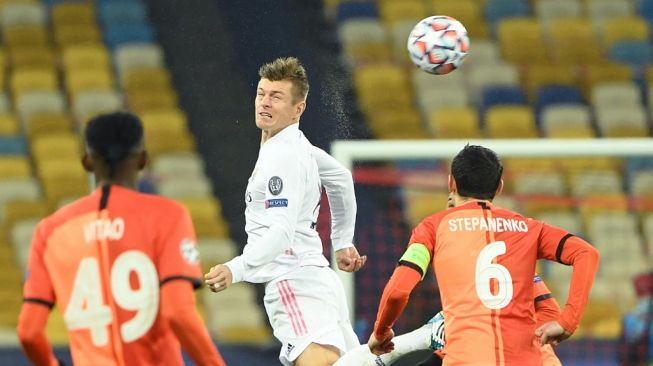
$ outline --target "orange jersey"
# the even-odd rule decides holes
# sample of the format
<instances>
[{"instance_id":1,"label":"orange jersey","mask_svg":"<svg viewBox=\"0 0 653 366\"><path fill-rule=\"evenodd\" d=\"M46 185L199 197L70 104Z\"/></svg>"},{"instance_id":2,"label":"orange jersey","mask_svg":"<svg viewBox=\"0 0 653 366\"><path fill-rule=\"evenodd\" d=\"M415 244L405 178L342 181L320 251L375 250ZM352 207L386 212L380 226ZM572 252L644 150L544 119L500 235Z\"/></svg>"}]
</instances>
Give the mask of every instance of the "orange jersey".
<instances>
[{"instance_id":1,"label":"orange jersey","mask_svg":"<svg viewBox=\"0 0 653 366\"><path fill-rule=\"evenodd\" d=\"M574 274L568 307L559 320L562 326L571 331L575 330L586 302L598 263L598 253L587 243L563 230L481 201L473 201L428 217L414 229L409 246L417 244L420 250L416 257L421 256L431 261L439 284L444 313L447 344L445 361L446 365L541 365L542 361L539 348L533 341L536 324L534 313L535 288L533 278L537 258L544 258L578 266L578 275ZM383 317L379 329L384 329L388 319Z\"/></svg>"},{"instance_id":2,"label":"orange jersey","mask_svg":"<svg viewBox=\"0 0 653 366\"><path fill-rule=\"evenodd\" d=\"M28 271L24 289L24 300L52 306L56 304L62 313L69 332L71 353L75 365L161 365L172 366L183 365L179 343L167 322L162 319L159 309L160 286L171 280L188 280L197 288L201 283L201 273L193 226L187 210L179 204L162 197L143 194L115 185L111 186L106 209L99 211L102 192L100 188L90 194L59 210L39 224L34 233L28 264Z\"/></svg>"}]
</instances>

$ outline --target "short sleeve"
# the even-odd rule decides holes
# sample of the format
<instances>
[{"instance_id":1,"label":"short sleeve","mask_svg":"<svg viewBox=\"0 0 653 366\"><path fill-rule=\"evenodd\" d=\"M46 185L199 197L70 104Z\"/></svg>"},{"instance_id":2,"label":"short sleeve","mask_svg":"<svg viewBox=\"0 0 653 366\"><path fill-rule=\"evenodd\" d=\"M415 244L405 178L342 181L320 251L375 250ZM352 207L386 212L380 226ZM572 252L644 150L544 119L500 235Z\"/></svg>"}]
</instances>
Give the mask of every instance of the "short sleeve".
<instances>
[{"instance_id":1,"label":"short sleeve","mask_svg":"<svg viewBox=\"0 0 653 366\"><path fill-rule=\"evenodd\" d=\"M40 303L49 307L53 307L55 303L56 298L52 282L49 274L45 265L44 256L46 241L43 232L43 225L42 223L37 226L32 239L28 260L27 269L25 276L25 281L23 291L23 297L25 302L31 302Z\"/></svg>"},{"instance_id":2,"label":"short sleeve","mask_svg":"<svg viewBox=\"0 0 653 366\"><path fill-rule=\"evenodd\" d=\"M158 238L160 244L156 263L161 285L174 280L186 280L191 282L194 288L198 288L202 285L201 278L201 271L195 233L191 218L186 208L176 204L171 206L168 213L160 226L161 232Z\"/></svg>"},{"instance_id":3,"label":"short sleeve","mask_svg":"<svg viewBox=\"0 0 653 366\"><path fill-rule=\"evenodd\" d=\"M434 226L432 222L427 219L421 222L413 229L409 242L409 246L412 244L421 244L425 246L429 251L432 257L435 247L435 242L436 234Z\"/></svg>"}]
</instances>

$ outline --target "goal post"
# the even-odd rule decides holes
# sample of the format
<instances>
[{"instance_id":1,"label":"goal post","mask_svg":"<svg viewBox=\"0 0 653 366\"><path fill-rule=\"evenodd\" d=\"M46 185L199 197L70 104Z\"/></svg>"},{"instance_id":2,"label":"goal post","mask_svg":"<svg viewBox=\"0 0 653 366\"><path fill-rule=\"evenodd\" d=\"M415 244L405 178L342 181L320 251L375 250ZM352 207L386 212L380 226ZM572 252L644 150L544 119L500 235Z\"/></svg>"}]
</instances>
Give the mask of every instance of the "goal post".
<instances>
[{"instance_id":1,"label":"goal post","mask_svg":"<svg viewBox=\"0 0 653 366\"><path fill-rule=\"evenodd\" d=\"M479 145L492 149L503 159L512 158L549 158L560 159L564 158L599 157L619 158L632 157L649 157L653 160L653 139L647 138L601 138L597 139L483 139L461 140L341 140L333 142L331 149L331 155L350 170L354 170L357 162L392 162L423 159L428 160L448 160L454 157L466 144ZM354 275L342 271L336 270L344 286L352 320L356 318L355 299L356 293L355 288ZM372 254L368 259L368 263L376 260ZM395 243L398 245L406 243Z\"/></svg>"}]
</instances>

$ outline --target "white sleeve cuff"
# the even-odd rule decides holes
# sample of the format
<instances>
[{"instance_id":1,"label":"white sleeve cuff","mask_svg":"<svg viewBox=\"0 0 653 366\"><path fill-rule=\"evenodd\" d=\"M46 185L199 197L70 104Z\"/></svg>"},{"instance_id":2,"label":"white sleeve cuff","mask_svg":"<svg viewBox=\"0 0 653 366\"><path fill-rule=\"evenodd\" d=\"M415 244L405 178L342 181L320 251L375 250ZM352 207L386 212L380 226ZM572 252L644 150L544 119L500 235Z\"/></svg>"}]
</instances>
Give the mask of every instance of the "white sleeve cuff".
<instances>
[{"instance_id":1,"label":"white sleeve cuff","mask_svg":"<svg viewBox=\"0 0 653 366\"><path fill-rule=\"evenodd\" d=\"M354 244L349 241L340 241L332 239L332 246L334 251L347 248L354 247Z\"/></svg>"},{"instance_id":2,"label":"white sleeve cuff","mask_svg":"<svg viewBox=\"0 0 653 366\"><path fill-rule=\"evenodd\" d=\"M244 262L241 256L238 256L224 264L232 271L232 283L242 282L244 277L245 271Z\"/></svg>"}]
</instances>

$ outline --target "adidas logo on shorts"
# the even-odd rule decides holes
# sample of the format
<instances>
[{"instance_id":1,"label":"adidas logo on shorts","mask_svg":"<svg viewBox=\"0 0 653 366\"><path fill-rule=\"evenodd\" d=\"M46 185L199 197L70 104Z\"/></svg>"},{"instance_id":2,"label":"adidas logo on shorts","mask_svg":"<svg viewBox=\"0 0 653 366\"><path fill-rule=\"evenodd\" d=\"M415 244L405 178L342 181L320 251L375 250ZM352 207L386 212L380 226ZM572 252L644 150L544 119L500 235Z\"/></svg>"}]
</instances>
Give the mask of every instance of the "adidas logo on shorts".
<instances>
[{"instance_id":1,"label":"adidas logo on shorts","mask_svg":"<svg viewBox=\"0 0 653 366\"><path fill-rule=\"evenodd\" d=\"M295 346L291 344L287 344L286 351L287 356L289 356L292 351L294 350Z\"/></svg>"}]
</instances>

